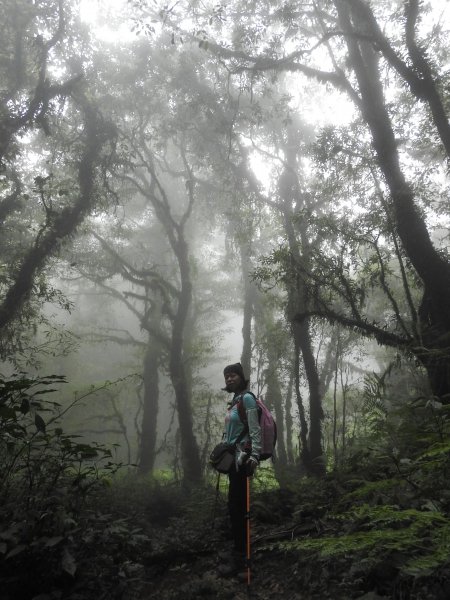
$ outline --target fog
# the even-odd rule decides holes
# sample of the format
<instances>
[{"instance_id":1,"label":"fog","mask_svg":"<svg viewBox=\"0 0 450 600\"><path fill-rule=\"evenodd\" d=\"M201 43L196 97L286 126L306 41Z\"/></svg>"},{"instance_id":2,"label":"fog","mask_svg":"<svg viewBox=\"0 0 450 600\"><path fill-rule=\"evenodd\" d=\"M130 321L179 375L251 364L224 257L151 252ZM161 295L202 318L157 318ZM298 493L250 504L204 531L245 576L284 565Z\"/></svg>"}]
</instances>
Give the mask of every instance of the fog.
<instances>
[{"instance_id":1,"label":"fog","mask_svg":"<svg viewBox=\"0 0 450 600\"><path fill-rule=\"evenodd\" d=\"M449 598L450 452L450 215L448 167L450 159L450 2L419 1L317 0L310 2L107 0L0 0L0 513L0 600L190 600L348 598ZM228 465L222 469L210 456L219 446ZM223 370L231 368L225 392Z\"/></svg>"},{"instance_id":2,"label":"fog","mask_svg":"<svg viewBox=\"0 0 450 600\"><path fill-rule=\"evenodd\" d=\"M65 431L113 446L115 457L131 470L149 473L178 465L180 473L200 481L206 472L205 458L214 439L220 438L227 396L222 390L224 364L242 362L256 394L262 394L278 416L280 466L316 458L333 461L363 425L371 392L385 408L401 401L413 390L445 397L448 377L434 361L447 326L444 307L448 233L447 177L442 148L426 130L445 140L444 124L428 120L427 108L418 103L412 73L386 50L361 72L348 58L345 46L323 41L318 20L311 14L316 42L304 56L294 50L305 42L302 27L260 6L251 19L240 21L242 7L177 3L172 7L143 2L105 2L4 3L3 125L1 189L2 265L2 373L57 374L68 379L59 392ZM439 50L442 38L432 36L433 10L419 30ZM404 73L412 96L403 99ZM379 139L392 136L389 154ZM446 10L439 17L442 28L449 18ZM398 196L400 188L407 191L407 202ZM443 50L436 60L444 68Z\"/></svg>"}]
</instances>

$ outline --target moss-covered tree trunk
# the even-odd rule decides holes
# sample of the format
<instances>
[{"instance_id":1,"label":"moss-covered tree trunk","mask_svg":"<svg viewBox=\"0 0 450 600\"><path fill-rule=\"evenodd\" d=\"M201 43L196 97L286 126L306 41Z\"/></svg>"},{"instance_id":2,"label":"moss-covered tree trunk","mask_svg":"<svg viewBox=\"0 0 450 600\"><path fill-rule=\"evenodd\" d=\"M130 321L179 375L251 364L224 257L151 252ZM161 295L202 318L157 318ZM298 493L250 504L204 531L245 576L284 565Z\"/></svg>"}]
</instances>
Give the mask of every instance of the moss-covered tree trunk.
<instances>
[{"instance_id":1,"label":"moss-covered tree trunk","mask_svg":"<svg viewBox=\"0 0 450 600\"><path fill-rule=\"evenodd\" d=\"M345 33L350 61L358 83L361 112L370 130L379 165L390 192L396 228L406 254L423 282L423 300L419 311L420 327L420 337L411 349L426 368L433 393L446 403L450 402L450 297L450 263L433 245L425 222L415 203L414 190L404 175L399 158L398 145L383 90L379 66L379 56L373 44L376 33L372 14L362 2L351 3L341 0L335 0L342 29ZM417 64L415 69L403 71L407 81L410 74L418 75L418 79L412 79L412 92L429 102L433 118L446 150L450 148L447 142L449 128L448 117L443 124L436 112L436 102L439 98L435 82L427 71L426 65ZM418 63L413 53L414 43L410 38L409 45L412 62ZM418 87L421 82L427 88L420 92Z\"/></svg>"},{"instance_id":2,"label":"moss-covered tree trunk","mask_svg":"<svg viewBox=\"0 0 450 600\"><path fill-rule=\"evenodd\" d=\"M82 142L82 149L78 167L78 189L71 190L72 200L70 205L66 206L59 212L48 210L46 223L41 229L33 245L28 249L16 271L0 305L0 337L4 335L10 323L20 315L24 305L31 296L35 279L45 266L49 258L57 254L63 241L73 234L84 219L92 210L98 200L98 196L95 181L103 147L115 137L115 128L103 120L96 106L84 98L79 98L78 102L84 122L80 138Z\"/></svg>"}]
</instances>

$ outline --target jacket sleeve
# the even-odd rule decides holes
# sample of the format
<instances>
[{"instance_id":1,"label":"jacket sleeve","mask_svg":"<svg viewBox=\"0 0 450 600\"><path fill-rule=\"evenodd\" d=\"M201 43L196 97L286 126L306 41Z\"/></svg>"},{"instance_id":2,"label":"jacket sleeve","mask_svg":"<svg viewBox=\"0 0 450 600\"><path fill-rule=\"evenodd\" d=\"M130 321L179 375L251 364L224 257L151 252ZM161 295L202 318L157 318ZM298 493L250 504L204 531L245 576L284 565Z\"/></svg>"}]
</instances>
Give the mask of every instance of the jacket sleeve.
<instances>
[{"instance_id":1,"label":"jacket sleeve","mask_svg":"<svg viewBox=\"0 0 450 600\"><path fill-rule=\"evenodd\" d=\"M261 428L260 428L258 411L255 399L251 394L244 394L243 402L246 413L249 431L249 435L251 444L251 455L258 459L261 452Z\"/></svg>"}]
</instances>

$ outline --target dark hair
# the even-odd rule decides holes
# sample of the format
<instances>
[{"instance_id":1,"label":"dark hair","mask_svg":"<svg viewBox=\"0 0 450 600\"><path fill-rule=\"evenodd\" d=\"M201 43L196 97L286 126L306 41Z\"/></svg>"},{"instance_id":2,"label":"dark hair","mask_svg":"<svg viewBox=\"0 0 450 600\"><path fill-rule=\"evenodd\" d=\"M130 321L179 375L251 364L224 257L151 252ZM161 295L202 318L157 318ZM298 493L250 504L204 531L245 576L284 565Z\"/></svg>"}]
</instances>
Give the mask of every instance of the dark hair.
<instances>
[{"instance_id":1,"label":"dark hair","mask_svg":"<svg viewBox=\"0 0 450 600\"><path fill-rule=\"evenodd\" d=\"M235 373L241 378L243 387L242 389L246 389L247 388L249 384L249 380L246 379L241 363L237 363L228 365L225 367L223 372L224 376L228 373ZM224 388L225 391L230 391L226 389L228 388Z\"/></svg>"}]
</instances>

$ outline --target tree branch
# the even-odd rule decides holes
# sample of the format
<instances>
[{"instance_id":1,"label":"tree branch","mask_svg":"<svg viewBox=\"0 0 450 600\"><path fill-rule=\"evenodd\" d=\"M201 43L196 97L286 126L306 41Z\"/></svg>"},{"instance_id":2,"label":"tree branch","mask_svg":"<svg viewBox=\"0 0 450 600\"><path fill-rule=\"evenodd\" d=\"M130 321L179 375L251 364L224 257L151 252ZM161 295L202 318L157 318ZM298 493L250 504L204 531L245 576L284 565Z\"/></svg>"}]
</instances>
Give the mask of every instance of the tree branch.
<instances>
[{"instance_id":1,"label":"tree branch","mask_svg":"<svg viewBox=\"0 0 450 600\"><path fill-rule=\"evenodd\" d=\"M324 318L332 324L337 322L347 328L355 330L364 336L375 338L381 344L396 348L400 347L412 350L412 338L403 338L391 332L379 328L373 323L369 323L361 319L354 319L338 313L329 309L323 310L315 309L296 314L293 318L296 322L301 322L310 317L315 317Z\"/></svg>"}]
</instances>

